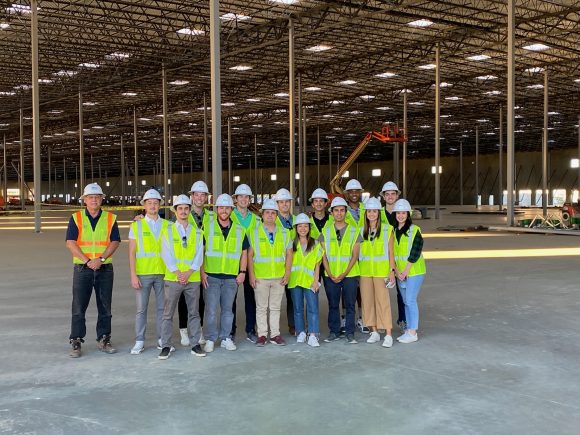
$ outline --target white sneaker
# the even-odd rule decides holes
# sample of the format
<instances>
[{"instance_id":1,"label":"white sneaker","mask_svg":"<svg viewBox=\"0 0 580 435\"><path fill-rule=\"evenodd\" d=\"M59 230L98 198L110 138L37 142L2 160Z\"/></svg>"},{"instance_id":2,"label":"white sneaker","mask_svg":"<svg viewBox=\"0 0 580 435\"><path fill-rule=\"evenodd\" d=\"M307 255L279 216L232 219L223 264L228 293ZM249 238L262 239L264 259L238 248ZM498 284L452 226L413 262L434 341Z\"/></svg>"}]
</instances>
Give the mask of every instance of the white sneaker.
<instances>
[{"instance_id":1,"label":"white sneaker","mask_svg":"<svg viewBox=\"0 0 580 435\"><path fill-rule=\"evenodd\" d=\"M400 340L408 335L409 334L405 331L403 334L398 337L397 336L397 341L401 341Z\"/></svg>"},{"instance_id":2,"label":"white sneaker","mask_svg":"<svg viewBox=\"0 0 580 435\"><path fill-rule=\"evenodd\" d=\"M207 340L205 344L204 349L206 353L209 353L214 351L214 341L210 340Z\"/></svg>"},{"instance_id":3,"label":"white sneaker","mask_svg":"<svg viewBox=\"0 0 580 435\"><path fill-rule=\"evenodd\" d=\"M380 341L380 334L377 332L371 332L371 333L369 337L366 341L368 343L376 343Z\"/></svg>"},{"instance_id":4,"label":"white sneaker","mask_svg":"<svg viewBox=\"0 0 580 435\"><path fill-rule=\"evenodd\" d=\"M203 332L202 330L200 338L198 342L198 344L202 345L202 347L205 343L206 345L206 341L203 334Z\"/></svg>"},{"instance_id":5,"label":"white sneaker","mask_svg":"<svg viewBox=\"0 0 580 435\"><path fill-rule=\"evenodd\" d=\"M388 348L392 347L393 343L393 341L392 336L388 335L386 335L382 344L382 346Z\"/></svg>"},{"instance_id":6,"label":"white sneaker","mask_svg":"<svg viewBox=\"0 0 580 435\"><path fill-rule=\"evenodd\" d=\"M302 333L301 331L297 338L297 343L304 343L306 340L306 333L303 331Z\"/></svg>"},{"instance_id":7,"label":"white sneaker","mask_svg":"<svg viewBox=\"0 0 580 435\"><path fill-rule=\"evenodd\" d=\"M161 339L158 339L158 343L157 348L158 350L162 350L163 346L162 348L162 343ZM176 349L172 346L170 348L170 352L175 352Z\"/></svg>"},{"instance_id":8,"label":"white sneaker","mask_svg":"<svg viewBox=\"0 0 580 435\"><path fill-rule=\"evenodd\" d=\"M186 328L182 328L181 330L180 328L181 341L181 345L184 346L190 346L190 342L188 334L188 329Z\"/></svg>"},{"instance_id":9,"label":"white sneaker","mask_svg":"<svg viewBox=\"0 0 580 435\"><path fill-rule=\"evenodd\" d=\"M227 349L225 350L234 351L238 348L230 338L225 338L227 339L222 340L220 346L221 347Z\"/></svg>"},{"instance_id":10,"label":"white sneaker","mask_svg":"<svg viewBox=\"0 0 580 435\"><path fill-rule=\"evenodd\" d=\"M134 355L137 355L144 351L144 341L136 341L134 346L131 350L130 353Z\"/></svg>"},{"instance_id":11,"label":"white sneaker","mask_svg":"<svg viewBox=\"0 0 580 435\"><path fill-rule=\"evenodd\" d=\"M406 334L406 336L401 337L399 340L400 343L409 344L407 343L412 343L418 341L418 334L413 335L411 334Z\"/></svg>"},{"instance_id":12,"label":"white sneaker","mask_svg":"<svg viewBox=\"0 0 580 435\"><path fill-rule=\"evenodd\" d=\"M308 339L308 340L307 344L312 347L320 347L319 341L317 337L314 335L310 335Z\"/></svg>"}]
</instances>

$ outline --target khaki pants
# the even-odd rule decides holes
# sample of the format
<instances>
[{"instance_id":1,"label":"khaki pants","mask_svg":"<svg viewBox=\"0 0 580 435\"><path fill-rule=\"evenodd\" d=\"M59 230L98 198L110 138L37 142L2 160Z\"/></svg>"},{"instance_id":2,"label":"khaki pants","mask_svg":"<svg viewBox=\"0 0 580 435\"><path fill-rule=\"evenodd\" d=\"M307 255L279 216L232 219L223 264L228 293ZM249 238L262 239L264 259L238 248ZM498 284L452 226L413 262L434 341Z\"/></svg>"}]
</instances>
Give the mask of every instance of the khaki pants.
<instances>
[{"instance_id":1,"label":"khaki pants","mask_svg":"<svg viewBox=\"0 0 580 435\"><path fill-rule=\"evenodd\" d=\"M375 327L378 329L388 330L392 329L392 319L389 292L385 283L384 278L374 277L364 277L360 276L360 286L362 302L363 324L369 327Z\"/></svg>"},{"instance_id":2,"label":"khaki pants","mask_svg":"<svg viewBox=\"0 0 580 435\"><path fill-rule=\"evenodd\" d=\"M256 303L256 312L257 336L268 336L268 324L270 329L270 337L275 337L280 335L280 311L282 299L285 292L285 287L280 284L281 277L276 279L256 279L255 297Z\"/></svg>"}]
</instances>

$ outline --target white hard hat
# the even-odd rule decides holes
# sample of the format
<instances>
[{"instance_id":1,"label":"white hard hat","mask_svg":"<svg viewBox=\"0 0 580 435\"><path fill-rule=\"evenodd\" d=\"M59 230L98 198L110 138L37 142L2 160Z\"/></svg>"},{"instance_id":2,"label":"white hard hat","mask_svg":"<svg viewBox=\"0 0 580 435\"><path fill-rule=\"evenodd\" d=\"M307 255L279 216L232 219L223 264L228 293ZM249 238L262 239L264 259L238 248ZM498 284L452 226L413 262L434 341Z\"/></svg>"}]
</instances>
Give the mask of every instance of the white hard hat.
<instances>
[{"instance_id":1,"label":"white hard hat","mask_svg":"<svg viewBox=\"0 0 580 435\"><path fill-rule=\"evenodd\" d=\"M103 192L101 187L96 183L90 183L84 188L83 195L80 197L83 198L89 195L100 195L104 197L105 196Z\"/></svg>"},{"instance_id":2,"label":"white hard hat","mask_svg":"<svg viewBox=\"0 0 580 435\"><path fill-rule=\"evenodd\" d=\"M393 209L394 212L402 212L406 211L408 212L412 212L412 209L410 203L405 199L400 199L395 202Z\"/></svg>"},{"instance_id":3,"label":"white hard hat","mask_svg":"<svg viewBox=\"0 0 580 435\"><path fill-rule=\"evenodd\" d=\"M323 199L327 200L329 199L327 193L324 189L320 188L318 188L314 190L311 196L310 201L311 201L314 199Z\"/></svg>"},{"instance_id":4,"label":"white hard hat","mask_svg":"<svg viewBox=\"0 0 580 435\"><path fill-rule=\"evenodd\" d=\"M276 201L289 200L293 200L293 199L290 193L287 189L283 188L282 188L278 190L275 195L275 199Z\"/></svg>"},{"instance_id":5,"label":"white hard hat","mask_svg":"<svg viewBox=\"0 0 580 435\"><path fill-rule=\"evenodd\" d=\"M217 207L219 206L232 207L233 209L234 205L233 200L231 196L227 194L223 194L219 195L215 203L216 208Z\"/></svg>"},{"instance_id":6,"label":"white hard hat","mask_svg":"<svg viewBox=\"0 0 580 435\"><path fill-rule=\"evenodd\" d=\"M332 200L330 209L331 209L337 206L341 206L348 207L348 205L345 199L341 197L336 197Z\"/></svg>"},{"instance_id":7,"label":"white hard hat","mask_svg":"<svg viewBox=\"0 0 580 435\"><path fill-rule=\"evenodd\" d=\"M370 197L364 204L365 211L366 210L379 210L382 208L380 200L374 197Z\"/></svg>"},{"instance_id":8,"label":"white hard hat","mask_svg":"<svg viewBox=\"0 0 580 435\"><path fill-rule=\"evenodd\" d=\"M345 188L346 191L351 190L363 190L362 186L359 181L355 179L352 179L348 181Z\"/></svg>"},{"instance_id":9,"label":"white hard hat","mask_svg":"<svg viewBox=\"0 0 580 435\"><path fill-rule=\"evenodd\" d=\"M163 205L163 200L159 192L155 189L148 189L150 190L146 191L143 197L140 202L141 205L144 205L145 201L149 199L156 199L160 201L160 205Z\"/></svg>"},{"instance_id":10,"label":"white hard hat","mask_svg":"<svg viewBox=\"0 0 580 435\"><path fill-rule=\"evenodd\" d=\"M253 195L250 187L246 184L240 184L235 190L235 192L233 196L242 195L246 195L251 196Z\"/></svg>"},{"instance_id":11,"label":"white hard hat","mask_svg":"<svg viewBox=\"0 0 580 435\"><path fill-rule=\"evenodd\" d=\"M401 193L397 186L394 182L390 181L389 181L384 184L382 189L381 194L383 194L387 191L395 191L399 194Z\"/></svg>"},{"instance_id":12,"label":"white hard hat","mask_svg":"<svg viewBox=\"0 0 580 435\"><path fill-rule=\"evenodd\" d=\"M295 226L299 224L311 224L310 218L304 213L300 213L296 218L294 221L293 225Z\"/></svg>"},{"instance_id":13,"label":"white hard hat","mask_svg":"<svg viewBox=\"0 0 580 435\"><path fill-rule=\"evenodd\" d=\"M279 211L279 209L276 202L272 199L265 199L262 205L261 211L267 210L270 210Z\"/></svg>"},{"instance_id":14,"label":"white hard hat","mask_svg":"<svg viewBox=\"0 0 580 435\"><path fill-rule=\"evenodd\" d=\"M197 181L192 184L191 189L188 193L191 194L195 192L199 192L208 194L210 193L207 184L203 181L199 180L201 181Z\"/></svg>"},{"instance_id":15,"label":"white hard hat","mask_svg":"<svg viewBox=\"0 0 580 435\"><path fill-rule=\"evenodd\" d=\"M174 200L172 209L175 213L178 205L187 205L191 208L192 203L188 195L181 194Z\"/></svg>"}]
</instances>

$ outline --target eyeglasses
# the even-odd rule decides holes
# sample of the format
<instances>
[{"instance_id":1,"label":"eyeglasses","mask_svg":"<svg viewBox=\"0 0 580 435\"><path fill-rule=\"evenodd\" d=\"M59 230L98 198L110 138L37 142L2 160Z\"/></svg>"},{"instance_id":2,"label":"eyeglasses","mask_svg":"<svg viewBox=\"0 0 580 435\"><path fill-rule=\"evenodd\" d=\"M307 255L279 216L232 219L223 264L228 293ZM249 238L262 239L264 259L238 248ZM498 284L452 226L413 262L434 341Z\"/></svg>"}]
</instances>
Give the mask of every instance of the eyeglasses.
<instances>
[{"instance_id":1,"label":"eyeglasses","mask_svg":"<svg viewBox=\"0 0 580 435\"><path fill-rule=\"evenodd\" d=\"M182 238L182 247L187 248L187 238L188 237L184 236Z\"/></svg>"}]
</instances>

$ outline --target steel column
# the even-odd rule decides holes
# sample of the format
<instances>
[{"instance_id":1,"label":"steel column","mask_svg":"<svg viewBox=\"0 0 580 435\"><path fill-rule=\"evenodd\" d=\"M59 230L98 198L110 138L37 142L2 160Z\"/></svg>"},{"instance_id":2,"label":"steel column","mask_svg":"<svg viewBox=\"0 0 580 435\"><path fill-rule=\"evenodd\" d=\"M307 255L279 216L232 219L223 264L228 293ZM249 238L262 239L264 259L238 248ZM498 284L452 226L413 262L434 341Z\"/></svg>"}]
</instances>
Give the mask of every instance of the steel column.
<instances>
[{"instance_id":1,"label":"steel column","mask_svg":"<svg viewBox=\"0 0 580 435\"><path fill-rule=\"evenodd\" d=\"M222 192L222 154L221 131L221 91L220 68L220 28L219 5L219 0L210 0L210 44L211 84L211 103L212 125L212 189L214 196L214 201Z\"/></svg>"},{"instance_id":2,"label":"steel column","mask_svg":"<svg viewBox=\"0 0 580 435\"><path fill-rule=\"evenodd\" d=\"M460 162L459 166L460 178L460 205L463 206L464 204L464 200L463 195L464 197L463 186L463 142L460 142Z\"/></svg>"},{"instance_id":3,"label":"steel column","mask_svg":"<svg viewBox=\"0 0 580 435\"><path fill-rule=\"evenodd\" d=\"M301 192L301 209L304 213L306 210L306 201L308 188L307 181L307 136L306 131L307 127L306 120L306 108L302 108L302 132L303 136L302 143L302 162L301 185L302 185Z\"/></svg>"},{"instance_id":4,"label":"steel column","mask_svg":"<svg viewBox=\"0 0 580 435\"><path fill-rule=\"evenodd\" d=\"M289 20L289 99L289 190L292 197L295 197L295 87L294 54L294 22L291 17Z\"/></svg>"},{"instance_id":5,"label":"steel column","mask_svg":"<svg viewBox=\"0 0 580 435\"><path fill-rule=\"evenodd\" d=\"M208 169L209 160L208 151L208 121L207 104L205 92L203 98L204 112L204 116L203 120L204 124L203 149L203 179L206 184L208 183L208 176L209 178Z\"/></svg>"},{"instance_id":6,"label":"steel column","mask_svg":"<svg viewBox=\"0 0 580 435\"><path fill-rule=\"evenodd\" d=\"M317 188L321 187L320 180L320 130L318 125L317 127Z\"/></svg>"},{"instance_id":7,"label":"steel column","mask_svg":"<svg viewBox=\"0 0 580 435\"><path fill-rule=\"evenodd\" d=\"M275 173L276 177L275 184L275 189L277 192L278 188L278 149L276 144L275 146L275 153L274 158L275 162ZM579 146L580 148L580 145Z\"/></svg>"},{"instance_id":8,"label":"steel column","mask_svg":"<svg viewBox=\"0 0 580 435\"><path fill-rule=\"evenodd\" d=\"M499 110L499 159L498 182L498 189L499 193L498 200L498 207L500 211L502 210L503 200L503 107L504 106L500 105Z\"/></svg>"},{"instance_id":9,"label":"steel column","mask_svg":"<svg viewBox=\"0 0 580 435\"><path fill-rule=\"evenodd\" d=\"M120 141L121 163L121 198L122 196L121 201L122 205L126 205L126 194L125 165L125 159L123 143L123 136L121 133Z\"/></svg>"},{"instance_id":10,"label":"steel column","mask_svg":"<svg viewBox=\"0 0 580 435\"><path fill-rule=\"evenodd\" d=\"M258 185L258 167L257 146L257 136L255 133L254 138L254 188L253 192L255 196L256 199L259 186Z\"/></svg>"},{"instance_id":11,"label":"steel column","mask_svg":"<svg viewBox=\"0 0 580 435\"><path fill-rule=\"evenodd\" d=\"M543 217L547 218L548 210L547 212L548 196L547 198L548 182L547 178L548 176L548 104L549 100L548 77L548 71L547 68L544 72L544 92L543 123L542 158L542 203Z\"/></svg>"},{"instance_id":12,"label":"steel column","mask_svg":"<svg viewBox=\"0 0 580 435\"><path fill-rule=\"evenodd\" d=\"M440 47L437 43L436 50L436 61L435 84L435 219L440 219L440 175L439 171L440 163Z\"/></svg>"},{"instance_id":13,"label":"steel column","mask_svg":"<svg viewBox=\"0 0 580 435\"><path fill-rule=\"evenodd\" d=\"M34 191L35 233L41 233L41 192L42 184L41 161L40 127L39 112L39 85L38 81L39 63L38 48L39 50L38 31L38 0L31 0L31 45L32 51L31 55L32 67L32 102L33 132L33 169Z\"/></svg>"},{"instance_id":14,"label":"steel column","mask_svg":"<svg viewBox=\"0 0 580 435\"><path fill-rule=\"evenodd\" d=\"M228 147L227 151L228 165L228 193L233 194L233 185L232 162L232 146L231 125L231 121L228 117L227 124L227 137Z\"/></svg>"},{"instance_id":15,"label":"steel column","mask_svg":"<svg viewBox=\"0 0 580 435\"><path fill-rule=\"evenodd\" d=\"M23 110L21 107L20 112L20 132L19 136L20 150L19 168L20 176L20 201L21 209L25 211L25 200L24 195L26 186L25 185L25 180L24 176L25 172L24 167L24 129Z\"/></svg>"},{"instance_id":16,"label":"steel column","mask_svg":"<svg viewBox=\"0 0 580 435\"><path fill-rule=\"evenodd\" d=\"M507 132L507 226L514 226L514 129L515 119L514 114L515 92L514 69L515 57L514 59L515 45L515 9L514 4L515 0L508 0L508 25L507 31L508 35L507 42Z\"/></svg>"},{"instance_id":17,"label":"steel column","mask_svg":"<svg viewBox=\"0 0 580 435\"><path fill-rule=\"evenodd\" d=\"M134 105L133 110L133 128L134 150L134 175L135 193L136 197L138 196L139 184L139 179L138 156L138 133L137 122L136 109ZM100 174L99 177L100 179Z\"/></svg>"},{"instance_id":18,"label":"steel column","mask_svg":"<svg viewBox=\"0 0 580 435\"><path fill-rule=\"evenodd\" d=\"M168 137L167 94L167 81L165 65L163 63L162 68L162 104L163 126L163 184L165 199L165 204L167 205L171 204L171 198L169 194L169 162Z\"/></svg>"},{"instance_id":19,"label":"steel column","mask_svg":"<svg viewBox=\"0 0 580 435\"><path fill-rule=\"evenodd\" d=\"M301 200L303 187L303 148L302 121L302 94L301 75L302 74L298 73L297 78L297 109L296 111L298 115L297 125L298 145L298 169L299 177L297 185L298 185L298 191L295 199L298 200L300 197L300 210L303 211L303 205Z\"/></svg>"},{"instance_id":20,"label":"steel column","mask_svg":"<svg viewBox=\"0 0 580 435\"><path fill-rule=\"evenodd\" d=\"M476 193L475 200L475 207L478 208L479 206L479 127L480 126L476 125L475 134L475 195Z\"/></svg>"},{"instance_id":21,"label":"steel column","mask_svg":"<svg viewBox=\"0 0 580 435\"><path fill-rule=\"evenodd\" d=\"M402 188L403 198L407 198L407 141L404 141L403 144L402 169ZM404 92L403 97L403 127L405 136L408 140L407 121L407 92Z\"/></svg>"},{"instance_id":22,"label":"steel column","mask_svg":"<svg viewBox=\"0 0 580 435\"><path fill-rule=\"evenodd\" d=\"M85 172L84 149L84 143L83 120L83 103L82 94L79 90L78 98L79 110L78 108L79 118L79 155L80 177L80 183L84 189L85 183Z\"/></svg>"},{"instance_id":23,"label":"steel column","mask_svg":"<svg viewBox=\"0 0 580 435\"><path fill-rule=\"evenodd\" d=\"M6 136L4 133L3 142L3 162L4 166L3 179L3 195L5 203L5 210L8 210L8 206L7 185L7 171L8 167L7 165L6 144ZM579 150L580 148L580 142L579 144Z\"/></svg>"}]
</instances>

